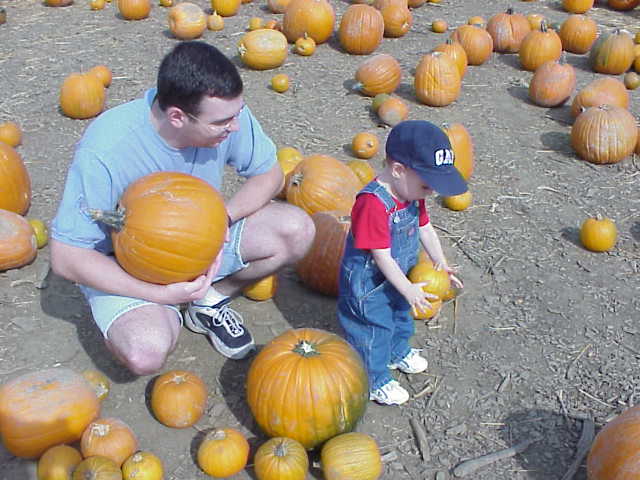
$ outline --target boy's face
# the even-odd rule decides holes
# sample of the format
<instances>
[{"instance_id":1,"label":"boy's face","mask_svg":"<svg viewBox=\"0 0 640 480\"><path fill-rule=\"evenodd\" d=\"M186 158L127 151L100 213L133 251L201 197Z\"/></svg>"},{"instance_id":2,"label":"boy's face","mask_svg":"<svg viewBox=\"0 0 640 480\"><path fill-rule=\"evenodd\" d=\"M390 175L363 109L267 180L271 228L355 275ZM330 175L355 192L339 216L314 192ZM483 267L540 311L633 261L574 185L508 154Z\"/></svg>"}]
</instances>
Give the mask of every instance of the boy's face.
<instances>
[{"instance_id":1,"label":"boy's face","mask_svg":"<svg viewBox=\"0 0 640 480\"><path fill-rule=\"evenodd\" d=\"M413 169L397 162L394 162L392 167L394 183L393 187L397 194L401 197L400 199L404 201L413 201L420 200L433 193L433 189L431 189Z\"/></svg>"}]
</instances>

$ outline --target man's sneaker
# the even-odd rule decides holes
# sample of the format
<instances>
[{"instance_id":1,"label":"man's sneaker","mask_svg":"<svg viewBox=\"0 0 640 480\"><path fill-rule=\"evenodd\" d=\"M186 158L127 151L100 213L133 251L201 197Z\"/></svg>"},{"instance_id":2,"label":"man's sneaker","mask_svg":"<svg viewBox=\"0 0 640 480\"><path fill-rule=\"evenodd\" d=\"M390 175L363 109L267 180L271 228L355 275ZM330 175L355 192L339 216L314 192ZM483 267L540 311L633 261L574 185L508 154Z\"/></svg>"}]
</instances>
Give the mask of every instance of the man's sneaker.
<instances>
[{"instance_id":1,"label":"man's sneaker","mask_svg":"<svg viewBox=\"0 0 640 480\"><path fill-rule=\"evenodd\" d=\"M411 374L420 373L424 371L428 368L428 361L419 354L421 350L412 348L409 352L403 359L396 363L392 363L387 367L393 370L397 369L404 373Z\"/></svg>"},{"instance_id":2,"label":"man's sneaker","mask_svg":"<svg viewBox=\"0 0 640 480\"><path fill-rule=\"evenodd\" d=\"M193 332L207 335L215 348L224 356L233 359L242 359L255 349L255 344L251 335L243 325L243 320L239 313L228 307L229 298L214 306L202 306L189 303L187 310L184 314L185 326Z\"/></svg>"},{"instance_id":3,"label":"man's sneaker","mask_svg":"<svg viewBox=\"0 0 640 480\"><path fill-rule=\"evenodd\" d=\"M382 386L371 392L370 393L370 399L385 405L398 405L403 404L409 400L410 396L407 390L402 387L396 380L391 380Z\"/></svg>"}]
</instances>

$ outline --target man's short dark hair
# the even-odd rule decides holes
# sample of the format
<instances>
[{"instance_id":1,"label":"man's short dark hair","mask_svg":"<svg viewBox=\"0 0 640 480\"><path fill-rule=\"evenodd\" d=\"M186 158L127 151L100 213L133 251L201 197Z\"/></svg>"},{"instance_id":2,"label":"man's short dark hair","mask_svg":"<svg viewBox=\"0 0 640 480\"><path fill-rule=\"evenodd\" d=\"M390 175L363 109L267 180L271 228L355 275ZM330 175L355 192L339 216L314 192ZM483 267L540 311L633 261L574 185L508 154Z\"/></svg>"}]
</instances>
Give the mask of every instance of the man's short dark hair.
<instances>
[{"instance_id":1,"label":"man's short dark hair","mask_svg":"<svg viewBox=\"0 0 640 480\"><path fill-rule=\"evenodd\" d=\"M242 94L243 86L241 78L235 65L221 52L216 47L200 41L186 41L180 43L164 57L159 68L157 80L157 99L160 107L163 111L170 106L175 106L188 113L198 116L200 100L205 96L228 99L237 97Z\"/></svg>"}]
</instances>

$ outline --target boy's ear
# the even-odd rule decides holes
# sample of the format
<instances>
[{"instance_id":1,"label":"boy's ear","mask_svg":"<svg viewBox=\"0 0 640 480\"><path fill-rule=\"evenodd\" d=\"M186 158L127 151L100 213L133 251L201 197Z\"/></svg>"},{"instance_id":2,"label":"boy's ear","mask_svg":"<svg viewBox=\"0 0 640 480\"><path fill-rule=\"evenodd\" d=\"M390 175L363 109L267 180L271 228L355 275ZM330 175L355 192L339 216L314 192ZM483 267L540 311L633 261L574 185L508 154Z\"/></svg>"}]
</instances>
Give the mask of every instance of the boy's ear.
<instances>
[{"instance_id":1,"label":"boy's ear","mask_svg":"<svg viewBox=\"0 0 640 480\"><path fill-rule=\"evenodd\" d=\"M403 174L404 174L406 169L405 165L390 159L392 177L397 178Z\"/></svg>"}]
</instances>

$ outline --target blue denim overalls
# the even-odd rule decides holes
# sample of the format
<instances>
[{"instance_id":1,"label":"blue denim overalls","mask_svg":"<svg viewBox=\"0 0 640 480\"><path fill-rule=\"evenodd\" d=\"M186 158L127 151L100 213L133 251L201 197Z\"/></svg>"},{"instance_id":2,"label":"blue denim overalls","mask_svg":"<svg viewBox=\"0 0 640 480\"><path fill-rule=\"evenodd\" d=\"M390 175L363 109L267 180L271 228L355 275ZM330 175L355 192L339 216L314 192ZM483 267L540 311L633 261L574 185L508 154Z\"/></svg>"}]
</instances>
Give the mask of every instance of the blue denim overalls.
<instances>
[{"instance_id":1,"label":"blue denim overalls","mask_svg":"<svg viewBox=\"0 0 640 480\"><path fill-rule=\"evenodd\" d=\"M375 263L369 250L355 248L353 234L349 231L341 268L338 304L338 319L346 334L346 340L362 355L369 377L370 391L377 389L393 379L387 365L400 360L410 352L409 339L414 333L414 321L410 313L410 305L398 291L386 279ZM405 208L391 214L389 218L391 237L391 254L405 274L416 263L419 244L419 211L417 200ZM384 187L374 180L362 189L360 193L374 193L384 204L388 213L397 207L392 197Z\"/></svg>"}]
</instances>

